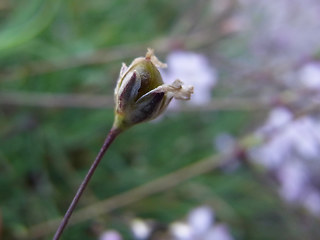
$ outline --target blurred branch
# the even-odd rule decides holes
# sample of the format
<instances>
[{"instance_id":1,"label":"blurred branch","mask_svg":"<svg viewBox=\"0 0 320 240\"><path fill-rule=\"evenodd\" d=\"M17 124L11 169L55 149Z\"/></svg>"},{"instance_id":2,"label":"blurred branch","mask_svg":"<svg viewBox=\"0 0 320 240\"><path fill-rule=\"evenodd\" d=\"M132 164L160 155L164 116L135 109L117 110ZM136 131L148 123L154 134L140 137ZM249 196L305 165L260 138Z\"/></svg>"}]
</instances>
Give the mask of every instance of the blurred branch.
<instances>
[{"instance_id":1,"label":"blurred branch","mask_svg":"<svg viewBox=\"0 0 320 240\"><path fill-rule=\"evenodd\" d=\"M7 11L11 9L12 7L11 3L7 0L1 0L0 3L0 11Z\"/></svg>"},{"instance_id":2,"label":"blurred branch","mask_svg":"<svg viewBox=\"0 0 320 240\"><path fill-rule=\"evenodd\" d=\"M190 179L195 177L223 167L235 161L250 149L270 140L270 138L262 138L253 133L254 134L249 134L237 141L236 148L228 154L223 155L219 154L203 159L157 179L123 193L114 196L74 212L73 218L71 219L70 224L71 225L90 219L127 205L133 203L157 193L163 192L180 184ZM56 229L61 219L57 218L31 227L29 230L29 234L28 238L33 239L41 237L48 234ZM320 104L316 104L296 112L295 111L293 121L298 118L312 113L320 111ZM282 131L282 129L277 129L277 131Z\"/></svg>"},{"instance_id":3,"label":"blurred branch","mask_svg":"<svg viewBox=\"0 0 320 240\"><path fill-rule=\"evenodd\" d=\"M189 179L220 167L230 162L232 158L218 155L216 156L210 157L195 163L152 181L136 188L94 204L74 212L73 218L70 221L70 225L90 219L99 215L104 214L120 207L122 207L140 200L149 196L169 189ZM32 239L43 236L55 230L61 220L58 218L32 227L30 228L29 237Z\"/></svg>"},{"instance_id":4,"label":"blurred branch","mask_svg":"<svg viewBox=\"0 0 320 240\"><path fill-rule=\"evenodd\" d=\"M177 36L161 37L144 43L130 44L118 46L111 48L98 50L88 55L79 57L75 56L65 58L50 62L38 61L29 63L21 67L16 67L8 69L2 69L1 78L28 76L32 76L44 74L67 69L91 65L105 64L114 61L120 61L126 58L136 57L142 55L149 46L155 49L157 53L166 53L176 46L183 46L187 49L196 49L216 42L230 34L230 32L222 32L220 34L213 34L212 29L207 29L197 32L188 34L188 36Z\"/></svg>"},{"instance_id":5,"label":"blurred branch","mask_svg":"<svg viewBox=\"0 0 320 240\"><path fill-rule=\"evenodd\" d=\"M74 94L61 94L39 93L15 92L0 92L0 105L19 106L43 107L48 108L102 108L112 108L114 104L113 96L108 96L102 95L100 96L96 95Z\"/></svg>"},{"instance_id":6,"label":"blurred branch","mask_svg":"<svg viewBox=\"0 0 320 240\"><path fill-rule=\"evenodd\" d=\"M114 108L114 103L113 96L101 95L71 94L62 94L40 93L14 92L0 92L0 106L28 106L33 107L56 108ZM228 98L214 98L209 104L205 104L201 106L191 106L184 105L176 111L190 112L195 111L233 110L251 111L260 110L264 110L269 108L277 102L284 104L290 104L296 102L298 97L292 93L288 96L288 92L281 93L280 97L267 99L253 98L238 98L234 97Z\"/></svg>"}]
</instances>

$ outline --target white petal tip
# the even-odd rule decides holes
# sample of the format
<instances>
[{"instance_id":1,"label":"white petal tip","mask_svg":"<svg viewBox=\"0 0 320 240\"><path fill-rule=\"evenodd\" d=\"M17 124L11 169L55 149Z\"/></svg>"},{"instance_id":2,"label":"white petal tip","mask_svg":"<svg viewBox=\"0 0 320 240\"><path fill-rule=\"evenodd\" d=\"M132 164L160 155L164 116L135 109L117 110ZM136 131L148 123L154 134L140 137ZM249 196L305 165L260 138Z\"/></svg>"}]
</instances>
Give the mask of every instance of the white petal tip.
<instances>
[{"instance_id":1,"label":"white petal tip","mask_svg":"<svg viewBox=\"0 0 320 240\"><path fill-rule=\"evenodd\" d=\"M150 60L156 67L161 68L167 68L167 64L164 63L159 60L154 54L154 50L152 48L148 48L147 51L145 58Z\"/></svg>"}]
</instances>

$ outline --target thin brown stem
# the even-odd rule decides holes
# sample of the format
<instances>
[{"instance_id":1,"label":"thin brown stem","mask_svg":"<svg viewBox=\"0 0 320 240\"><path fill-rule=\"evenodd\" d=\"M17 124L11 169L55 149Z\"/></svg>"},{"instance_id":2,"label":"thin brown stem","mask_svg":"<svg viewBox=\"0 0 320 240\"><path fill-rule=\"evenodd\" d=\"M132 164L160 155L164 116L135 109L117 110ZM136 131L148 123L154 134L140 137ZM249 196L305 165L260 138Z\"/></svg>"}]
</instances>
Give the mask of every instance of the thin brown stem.
<instances>
[{"instance_id":1,"label":"thin brown stem","mask_svg":"<svg viewBox=\"0 0 320 240\"><path fill-rule=\"evenodd\" d=\"M72 201L61 222L53 238L53 240L59 240L64 230L67 225L70 218L77 204L87 185L94 173L97 167L104 155L106 151L114 140L118 135L121 131L117 129L111 129L106 138L96 158L92 164L88 172L83 181L79 187Z\"/></svg>"}]
</instances>

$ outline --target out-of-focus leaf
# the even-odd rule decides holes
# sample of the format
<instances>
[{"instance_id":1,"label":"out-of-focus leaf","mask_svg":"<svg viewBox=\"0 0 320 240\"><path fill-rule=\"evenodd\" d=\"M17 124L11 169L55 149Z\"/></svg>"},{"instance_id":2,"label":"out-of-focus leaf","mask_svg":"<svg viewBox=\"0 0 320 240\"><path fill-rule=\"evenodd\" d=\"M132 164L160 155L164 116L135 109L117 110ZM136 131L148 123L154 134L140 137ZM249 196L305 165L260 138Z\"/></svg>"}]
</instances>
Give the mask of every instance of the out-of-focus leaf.
<instances>
[{"instance_id":1,"label":"out-of-focus leaf","mask_svg":"<svg viewBox=\"0 0 320 240\"><path fill-rule=\"evenodd\" d=\"M35 0L31 1L27 1L17 10L18 14L13 14L12 18L8 20L8 22L0 31L0 53L4 50L11 49L20 45L34 38L50 24L54 17L57 12L61 0Z\"/></svg>"}]
</instances>

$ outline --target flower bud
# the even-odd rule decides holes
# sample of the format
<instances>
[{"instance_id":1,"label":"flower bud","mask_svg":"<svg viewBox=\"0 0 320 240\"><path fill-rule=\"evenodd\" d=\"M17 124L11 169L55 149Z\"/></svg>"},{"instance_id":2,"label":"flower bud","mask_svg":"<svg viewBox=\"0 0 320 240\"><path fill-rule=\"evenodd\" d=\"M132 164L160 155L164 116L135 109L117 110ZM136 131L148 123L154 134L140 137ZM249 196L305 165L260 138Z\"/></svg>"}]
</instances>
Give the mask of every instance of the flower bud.
<instances>
[{"instance_id":1,"label":"flower bud","mask_svg":"<svg viewBox=\"0 0 320 240\"><path fill-rule=\"evenodd\" d=\"M133 60L129 67L128 67L123 63L115 91L115 115L114 128L125 129L135 124L151 120L160 115L166 108L172 98L188 100L193 92L193 86L184 86L180 80L176 80L170 85L164 83L157 67L166 67L166 64L160 62L154 54L152 49L148 49L145 57L140 57Z\"/></svg>"}]
</instances>

